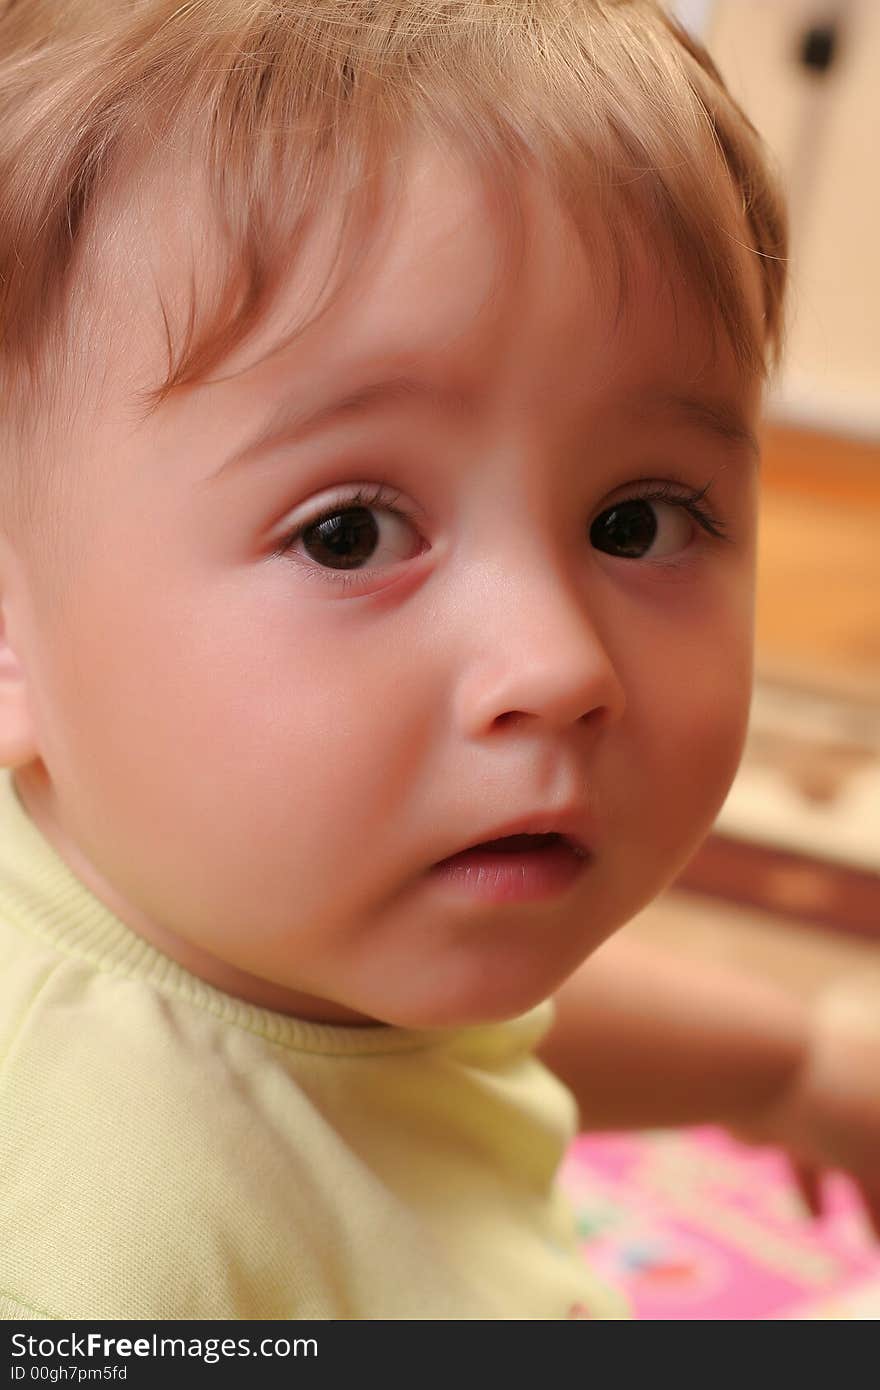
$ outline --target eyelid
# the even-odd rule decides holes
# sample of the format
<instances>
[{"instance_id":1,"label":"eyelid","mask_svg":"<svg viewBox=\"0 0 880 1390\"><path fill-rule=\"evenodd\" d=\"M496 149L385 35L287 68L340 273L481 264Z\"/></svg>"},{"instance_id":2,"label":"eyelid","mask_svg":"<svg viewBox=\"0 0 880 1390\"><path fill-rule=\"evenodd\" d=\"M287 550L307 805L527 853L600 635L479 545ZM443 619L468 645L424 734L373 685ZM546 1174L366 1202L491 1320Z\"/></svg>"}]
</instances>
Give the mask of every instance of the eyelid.
<instances>
[{"instance_id":1,"label":"eyelid","mask_svg":"<svg viewBox=\"0 0 880 1390\"><path fill-rule=\"evenodd\" d=\"M320 520L336 508L360 505L365 507L381 505L392 509L402 496L401 492L383 483L354 483L350 485L339 485L338 491L331 489L328 495L313 502L307 509L303 517L289 522L288 526L294 526L306 528Z\"/></svg>"},{"instance_id":2,"label":"eyelid","mask_svg":"<svg viewBox=\"0 0 880 1390\"><path fill-rule=\"evenodd\" d=\"M271 558L285 558L292 555L295 545L309 529L335 514L357 506L380 509L409 523L415 523L418 515L425 515L417 508L401 507L397 505L402 494L384 483L360 484L351 485L317 505L302 518L287 523ZM302 562L303 573L342 589L355 587L359 577L363 579L378 571L369 567L350 571L338 571Z\"/></svg>"},{"instance_id":3,"label":"eyelid","mask_svg":"<svg viewBox=\"0 0 880 1390\"><path fill-rule=\"evenodd\" d=\"M356 506L380 508L414 524L425 516L424 510L409 503L403 507L397 506L403 493L389 484L372 482L344 484L313 504L302 518L286 524L273 558L285 558L306 531L335 512ZM629 501L663 502L686 511L706 533L723 542L732 542L726 524L701 504L711 489L712 479L701 488L696 488L676 477L668 475L664 478L641 478L621 485L620 494L607 501L593 513L592 520ZM381 571L381 567L339 571L303 563L304 575L344 591L355 588Z\"/></svg>"},{"instance_id":4,"label":"eyelid","mask_svg":"<svg viewBox=\"0 0 880 1390\"><path fill-rule=\"evenodd\" d=\"M597 515L629 500L656 501L673 505L688 512L707 533L722 541L731 542L732 538L726 524L701 503L711 490L712 478L701 488L697 489L674 478L667 478L661 481L645 479L625 486L639 489L619 497L601 509Z\"/></svg>"}]
</instances>

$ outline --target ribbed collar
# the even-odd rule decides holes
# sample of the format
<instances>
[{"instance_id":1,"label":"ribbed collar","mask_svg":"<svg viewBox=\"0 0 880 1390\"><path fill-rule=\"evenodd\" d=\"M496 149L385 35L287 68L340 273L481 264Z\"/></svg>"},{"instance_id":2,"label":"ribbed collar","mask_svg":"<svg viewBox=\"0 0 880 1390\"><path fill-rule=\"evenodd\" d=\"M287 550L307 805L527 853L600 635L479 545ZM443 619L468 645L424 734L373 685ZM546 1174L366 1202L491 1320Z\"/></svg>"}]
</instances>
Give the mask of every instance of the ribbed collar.
<instances>
[{"instance_id":1,"label":"ribbed collar","mask_svg":"<svg viewBox=\"0 0 880 1390\"><path fill-rule=\"evenodd\" d=\"M451 1048L465 1037L476 1043L478 1034L490 1033L502 1052L523 1050L543 1035L548 1022L547 1005L540 1005L514 1021L466 1029L404 1029L391 1026L347 1027L316 1024L252 1005L208 985L152 946L120 921L76 876L29 817L19 797L10 768L0 769L0 915L12 926L51 945L59 954L86 962L99 972L144 980L160 991L286 1048L326 1055L384 1054L431 1048Z\"/></svg>"}]
</instances>

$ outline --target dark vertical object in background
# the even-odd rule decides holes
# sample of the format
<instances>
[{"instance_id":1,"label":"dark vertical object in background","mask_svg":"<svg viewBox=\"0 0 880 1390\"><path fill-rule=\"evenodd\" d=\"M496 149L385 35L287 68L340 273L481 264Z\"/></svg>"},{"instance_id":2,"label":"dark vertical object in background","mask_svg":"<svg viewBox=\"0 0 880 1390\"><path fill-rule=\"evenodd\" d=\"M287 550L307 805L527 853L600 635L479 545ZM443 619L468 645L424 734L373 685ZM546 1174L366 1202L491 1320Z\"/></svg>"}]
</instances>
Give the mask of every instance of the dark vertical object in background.
<instances>
[{"instance_id":1,"label":"dark vertical object in background","mask_svg":"<svg viewBox=\"0 0 880 1390\"><path fill-rule=\"evenodd\" d=\"M855 18L853 7L857 0L827 0L825 6L814 8L812 22L792 37L791 55L799 70L805 90L800 127L792 153L787 190L790 214L793 254L796 258L799 244L806 234L816 182L816 171L822 167L830 104L835 100L841 73L844 67L847 30Z\"/></svg>"},{"instance_id":2,"label":"dark vertical object in background","mask_svg":"<svg viewBox=\"0 0 880 1390\"><path fill-rule=\"evenodd\" d=\"M830 69L835 59L838 48L839 37L837 24L832 22L810 26L802 37L800 47L800 62L816 76L824 76Z\"/></svg>"}]
</instances>

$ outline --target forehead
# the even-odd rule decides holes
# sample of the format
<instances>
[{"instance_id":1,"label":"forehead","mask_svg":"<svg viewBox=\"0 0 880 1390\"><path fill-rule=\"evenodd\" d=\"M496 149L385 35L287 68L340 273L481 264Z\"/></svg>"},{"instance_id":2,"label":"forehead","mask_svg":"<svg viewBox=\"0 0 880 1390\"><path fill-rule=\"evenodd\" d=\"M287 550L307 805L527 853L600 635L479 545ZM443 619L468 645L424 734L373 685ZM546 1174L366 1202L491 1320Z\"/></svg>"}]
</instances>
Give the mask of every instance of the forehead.
<instances>
[{"instance_id":1,"label":"forehead","mask_svg":"<svg viewBox=\"0 0 880 1390\"><path fill-rule=\"evenodd\" d=\"M335 372L357 377L366 368L395 370L431 365L477 387L504 355L539 394L570 385L575 393L603 376L619 378L622 389L643 379L658 389L710 377L734 395L747 388L702 301L675 272L659 241L651 244L624 223L596 212L575 223L540 175L524 169L516 191L520 219L508 220L482 174L466 161L414 142L401 161L397 195L387 199L363 249L363 260L338 283L339 293L323 316L312 317L323 288L336 285L339 209L324 209L283 277L281 292L253 333L236 346L198 394L209 396L227 381L229 390L281 392L293 383L304 394ZM168 166L140 179L122 202L102 252L105 263L103 306L108 348L102 378L117 400L128 402L158 384L167 368L168 333L179 343L190 318L209 305L221 277L223 253L206 189L179 167ZM758 279L744 249L743 274L755 307L761 297ZM528 349L529 341L540 345L539 361ZM306 330L290 339L291 330L305 321Z\"/></svg>"}]
</instances>

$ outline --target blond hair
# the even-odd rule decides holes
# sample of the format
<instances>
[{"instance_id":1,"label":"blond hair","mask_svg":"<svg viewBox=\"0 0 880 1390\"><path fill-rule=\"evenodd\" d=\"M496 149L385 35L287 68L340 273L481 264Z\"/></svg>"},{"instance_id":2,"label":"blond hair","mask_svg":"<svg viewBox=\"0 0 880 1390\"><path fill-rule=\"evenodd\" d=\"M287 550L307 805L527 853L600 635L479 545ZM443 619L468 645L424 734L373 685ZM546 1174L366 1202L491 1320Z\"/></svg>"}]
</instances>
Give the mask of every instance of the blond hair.
<instances>
[{"instance_id":1,"label":"blond hair","mask_svg":"<svg viewBox=\"0 0 880 1390\"><path fill-rule=\"evenodd\" d=\"M758 134L728 93L708 55L652 0L0 0L0 428L7 443L1 467L5 517L33 520L39 504L38 468L8 445L16 426L20 444L62 401L61 384L75 365L87 298L73 311L88 282L88 247L109 193L141 161L186 143L203 168L223 246L222 275L211 294L192 304L182 341L175 344L164 307L169 369L146 401L153 410L175 389L204 380L262 320L317 215L339 209L339 244L355 260L395 155L416 127L471 157L514 211L517 169L536 163L574 215L591 205L661 249L663 260L687 282L730 341L742 370L766 374L780 353L786 245L785 213ZM753 253L762 289L762 316L757 323L744 287L743 244ZM618 278L625 293L627 264L621 252Z\"/></svg>"}]
</instances>

